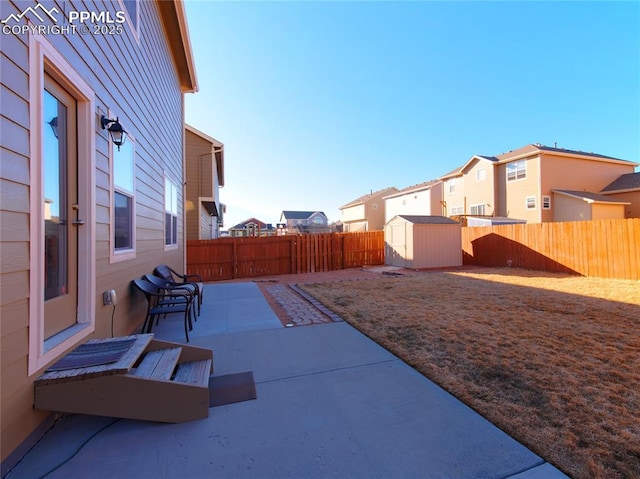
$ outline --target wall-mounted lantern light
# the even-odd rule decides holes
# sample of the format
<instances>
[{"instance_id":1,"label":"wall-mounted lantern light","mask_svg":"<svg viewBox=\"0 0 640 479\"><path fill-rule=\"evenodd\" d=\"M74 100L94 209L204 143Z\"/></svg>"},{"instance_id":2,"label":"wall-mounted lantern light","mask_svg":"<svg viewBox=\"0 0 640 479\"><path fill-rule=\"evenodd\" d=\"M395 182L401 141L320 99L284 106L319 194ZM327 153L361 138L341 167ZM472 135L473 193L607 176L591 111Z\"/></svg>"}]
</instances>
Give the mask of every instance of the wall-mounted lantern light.
<instances>
[{"instance_id":1,"label":"wall-mounted lantern light","mask_svg":"<svg viewBox=\"0 0 640 479\"><path fill-rule=\"evenodd\" d=\"M58 116L54 117L46 124L49 124L54 134L56 139L58 139Z\"/></svg>"},{"instance_id":2,"label":"wall-mounted lantern light","mask_svg":"<svg viewBox=\"0 0 640 479\"><path fill-rule=\"evenodd\" d=\"M110 135L113 142L118 148L119 151L122 144L123 145L126 139L127 132L124 130L119 122L119 118L114 119L109 119L102 115L101 118L101 123L102 129L107 129Z\"/></svg>"}]
</instances>

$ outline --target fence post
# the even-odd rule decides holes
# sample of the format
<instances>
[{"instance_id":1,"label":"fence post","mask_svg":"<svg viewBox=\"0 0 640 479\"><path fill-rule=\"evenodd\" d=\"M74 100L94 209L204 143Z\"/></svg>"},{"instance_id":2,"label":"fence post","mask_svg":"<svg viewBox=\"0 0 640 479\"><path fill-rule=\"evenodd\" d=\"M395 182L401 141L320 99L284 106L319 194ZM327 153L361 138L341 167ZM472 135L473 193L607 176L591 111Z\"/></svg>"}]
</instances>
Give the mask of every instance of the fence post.
<instances>
[{"instance_id":1,"label":"fence post","mask_svg":"<svg viewBox=\"0 0 640 479\"><path fill-rule=\"evenodd\" d=\"M236 278L237 262L237 242L235 241L233 242L232 263L232 278L234 279Z\"/></svg>"}]
</instances>

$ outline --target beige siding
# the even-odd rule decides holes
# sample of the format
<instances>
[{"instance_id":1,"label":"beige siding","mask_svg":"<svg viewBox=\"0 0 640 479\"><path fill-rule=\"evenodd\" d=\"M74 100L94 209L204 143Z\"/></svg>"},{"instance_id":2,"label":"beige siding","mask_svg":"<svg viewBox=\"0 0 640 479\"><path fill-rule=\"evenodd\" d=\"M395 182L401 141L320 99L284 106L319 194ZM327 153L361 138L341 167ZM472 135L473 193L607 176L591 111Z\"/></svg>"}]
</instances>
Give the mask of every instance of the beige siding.
<instances>
[{"instance_id":1,"label":"beige siding","mask_svg":"<svg viewBox=\"0 0 640 479\"><path fill-rule=\"evenodd\" d=\"M613 219L625 219L625 205L608 204L598 203L594 203L592 206L592 220Z\"/></svg>"},{"instance_id":2,"label":"beige siding","mask_svg":"<svg viewBox=\"0 0 640 479\"><path fill-rule=\"evenodd\" d=\"M541 172L540 185L541 195L551 195L551 190L555 189L585 191L596 193L623 174L634 172L634 166L629 164L620 164L611 162L564 157L560 157L543 153L541 157ZM552 203L552 209L543 211L542 221L551 221L556 216L553 210L554 206Z\"/></svg>"},{"instance_id":3,"label":"beige siding","mask_svg":"<svg viewBox=\"0 0 640 479\"><path fill-rule=\"evenodd\" d=\"M215 197L217 190L214 184L217 173L215 166L215 157L213 153L213 145L204 138L186 129L185 137L186 175L185 179L187 183L186 194L186 238L190 240L207 239L211 234L210 229L204 236L200 236L202 230L206 225L202 223L200 208L201 198L215 198L217 207L219 203Z\"/></svg>"},{"instance_id":4,"label":"beige siding","mask_svg":"<svg viewBox=\"0 0 640 479\"><path fill-rule=\"evenodd\" d=\"M152 2L140 2L141 37L138 43L127 25L123 35L106 39L99 35L49 35L47 39L94 91L97 111L95 126L96 168L95 212L96 250L96 331L92 337L110 337L112 307L102 305L102 292L109 289L117 290L119 302L115 309L113 327L115 335L130 334L140 327L146 306L144 298L137 294L131 294L130 280L152 271L157 263L166 263L179 270L183 270L182 206L178 212L179 225L178 248L168 251L164 247L164 173L169 174L181 189L183 172L183 95L156 5ZM2 113L0 120L2 165L0 172L2 247L1 343L2 347L1 438L3 462L42 421L47 414L33 409L33 377L28 377L28 368L29 216L30 175L29 170L29 52L27 35L3 35L0 59ZM99 126L99 115L110 111L119 118L123 125L136 138L136 258L118 263L110 264L110 173L107 136ZM3 0L0 4L0 17L5 18L12 13L18 14L25 5ZM87 10L84 1L52 2L60 11ZM95 1L90 9L115 11L118 3ZM182 205L182 191L179 191L179 205ZM162 119L161 128L153 119Z\"/></svg>"},{"instance_id":5,"label":"beige siding","mask_svg":"<svg viewBox=\"0 0 640 479\"><path fill-rule=\"evenodd\" d=\"M386 222L398 215L439 215L443 214L441 200L442 184L437 184L427 189L407 193L400 196L395 196L385 200L385 212Z\"/></svg>"},{"instance_id":6,"label":"beige siding","mask_svg":"<svg viewBox=\"0 0 640 479\"><path fill-rule=\"evenodd\" d=\"M383 230L385 221L385 201L380 197L376 197L365 202L365 206L367 222L367 231Z\"/></svg>"},{"instance_id":7,"label":"beige siding","mask_svg":"<svg viewBox=\"0 0 640 479\"><path fill-rule=\"evenodd\" d=\"M625 218L640 218L640 191L631 191L625 192L605 195L615 201L628 202L632 204L626 205L624 207L625 214Z\"/></svg>"},{"instance_id":8,"label":"beige siding","mask_svg":"<svg viewBox=\"0 0 640 479\"><path fill-rule=\"evenodd\" d=\"M539 193L539 180L540 162L538 156L526 159L526 177L522 179L507 181L506 167L507 163L498 166L498 178L504 178L504 195L500 200L504 206L503 215L512 218L523 219L529 222L540 222L541 211L542 207L541 202L541 197ZM536 201L534 209L527 209L527 197L535 197Z\"/></svg>"},{"instance_id":9,"label":"beige siding","mask_svg":"<svg viewBox=\"0 0 640 479\"><path fill-rule=\"evenodd\" d=\"M465 214L466 207L465 202L465 183L463 175L457 177L448 179L443 181L443 198L446 203L446 216L451 216L455 214ZM454 212L454 208L461 208L461 213ZM450 191L452 184L456 184L453 192Z\"/></svg>"},{"instance_id":10,"label":"beige siding","mask_svg":"<svg viewBox=\"0 0 640 479\"><path fill-rule=\"evenodd\" d=\"M348 222L360 220L365 220L365 208L364 204L360 204L351 207L345 208L341 210L341 219L343 223Z\"/></svg>"},{"instance_id":11,"label":"beige siding","mask_svg":"<svg viewBox=\"0 0 640 479\"><path fill-rule=\"evenodd\" d=\"M476 160L474 164L464 173L464 189L466 209L465 214L472 214L471 207L475 205L484 205L485 215L490 215L494 213L496 204L494 197L494 184L493 163L485 160ZM478 179L478 171L484 172L484 179Z\"/></svg>"},{"instance_id":12,"label":"beige siding","mask_svg":"<svg viewBox=\"0 0 640 479\"><path fill-rule=\"evenodd\" d=\"M416 268L429 268L461 266L462 262L461 232L460 225L456 224L448 225L449 224L441 225L436 224L422 225L413 225L413 260L409 267Z\"/></svg>"},{"instance_id":13,"label":"beige siding","mask_svg":"<svg viewBox=\"0 0 640 479\"><path fill-rule=\"evenodd\" d=\"M385 225L385 264L415 269L462 266L461 230L459 224L414 224L400 217L395 217Z\"/></svg>"}]
</instances>

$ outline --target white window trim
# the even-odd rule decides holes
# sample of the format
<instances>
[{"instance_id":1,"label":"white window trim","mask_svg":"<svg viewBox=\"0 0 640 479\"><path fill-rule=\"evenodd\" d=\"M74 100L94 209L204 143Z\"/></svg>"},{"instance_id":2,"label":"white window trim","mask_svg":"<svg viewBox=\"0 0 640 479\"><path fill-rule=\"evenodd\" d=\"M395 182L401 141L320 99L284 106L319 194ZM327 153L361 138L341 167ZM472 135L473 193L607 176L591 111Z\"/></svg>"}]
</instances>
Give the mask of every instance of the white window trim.
<instances>
[{"instance_id":1,"label":"white window trim","mask_svg":"<svg viewBox=\"0 0 640 479\"><path fill-rule=\"evenodd\" d=\"M486 215L486 212L484 211L486 207L486 204L484 203L478 203L480 204L476 204L470 205L470 214L473 215L479 215L483 216ZM479 208L477 207L482 207L483 211L482 213L474 213L473 210L475 208Z\"/></svg>"},{"instance_id":2,"label":"white window trim","mask_svg":"<svg viewBox=\"0 0 640 479\"><path fill-rule=\"evenodd\" d=\"M136 15L135 24L128 11L124 4L123 0L118 0L118 4L120 9L119 11L123 11L125 13L126 21L135 39L139 47L140 45L140 12L141 2L138 0L136 0Z\"/></svg>"},{"instance_id":3,"label":"white window trim","mask_svg":"<svg viewBox=\"0 0 640 479\"><path fill-rule=\"evenodd\" d=\"M456 179L454 178L455 179L450 179L448 182L448 193L451 195L455 193L456 187Z\"/></svg>"},{"instance_id":4,"label":"white window trim","mask_svg":"<svg viewBox=\"0 0 640 479\"><path fill-rule=\"evenodd\" d=\"M537 209L537 205L536 196L527 196L525 199L525 206L527 210L533 210ZM533 200L533 206L529 206L529 200Z\"/></svg>"},{"instance_id":5,"label":"white window trim","mask_svg":"<svg viewBox=\"0 0 640 479\"><path fill-rule=\"evenodd\" d=\"M518 160L506 164L506 176L507 182L511 182L525 180L527 177L527 164L526 160ZM509 166L519 164L517 163L522 163L524 171L524 176L518 178L518 169L516 166L515 174L516 172L515 178L511 179L509 179Z\"/></svg>"},{"instance_id":6,"label":"white window trim","mask_svg":"<svg viewBox=\"0 0 640 479\"><path fill-rule=\"evenodd\" d=\"M29 108L31 128L30 133L30 176L31 180L30 199L30 273L29 302L29 341L28 374L32 376L73 346L79 343L95 330L95 180L95 132L97 121L95 113L95 95L92 89L43 35L29 33ZM78 300L76 325L61 332L46 340L44 336L44 261L44 236L43 232L44 204L44 180L42 172L43 143L42 139L44 74L46 62L48 71L55 72L63 81L63 85L77 101L77 118L78 158L83 158L78 163L78 196L82 218L86 222L78 229Z\"/></svg>"},{"instance_id":7,"label":"white window trim","mask_svg":"<svg viewBox=\"0 0 640 479\"><path fill-rule=\"evenodd\" d=\"M135 138L128 132L126 141L132 141L133 169L133 192L128 192L122 189L122 192L132 197L132 248L119 250L115 250L115 211L114 196L117 189L114 180L114 168L115 164L114 153L114 146L112 141L109 141L110 182L110 224L109 233L110 255L110 264L116 263L129 260L136 258L136 232L137 228L136 223L136 193L137 189L136 180L136 167ZM109 109L107 117L114 118L113 114Z\"/></svg>"},{"instance_id":8,"label":"white window trim","mask_svg":"<svg viewBox=\"0 0 640 479\"><path fill-rule=\"evenodd\" d=\"M476 181L485 181L486 177L486 171L484 168L480 168L476 170Z\"/></svg>"},{"instance_id":9,"label":"white window trim","mask_svg":"<svg viewBox=\"0 0 640 479\"><path fill-rule=\"evenodd\" d=\"M165 251L174 250L178 249L178 233L179 229L177 227L175 242L176 243L167 245L166 242L166 211L165 207L166 199L166 178L175 186L178 196L179 196L179 191L178 187L179 183L170 175L165 171L163 175L163 188L164 190L162 206L163 222L164 227L163 230L163 242ZM178 210L179 210L180 200L179 197L177 203L178 205ZM179 218L179 211L176 212L176 217Z\"/></svg>"},{"instance_id":10,"label":"white window trim","mask_svg":"<svg viewBox=\"0 0 640 479\"><path fill-rule=\"evenodd\" d=\"M542 196L542 208L545 209L551 209L551 196L547 195L543 195L545 196Z\"/></svg>"}]
</instances>

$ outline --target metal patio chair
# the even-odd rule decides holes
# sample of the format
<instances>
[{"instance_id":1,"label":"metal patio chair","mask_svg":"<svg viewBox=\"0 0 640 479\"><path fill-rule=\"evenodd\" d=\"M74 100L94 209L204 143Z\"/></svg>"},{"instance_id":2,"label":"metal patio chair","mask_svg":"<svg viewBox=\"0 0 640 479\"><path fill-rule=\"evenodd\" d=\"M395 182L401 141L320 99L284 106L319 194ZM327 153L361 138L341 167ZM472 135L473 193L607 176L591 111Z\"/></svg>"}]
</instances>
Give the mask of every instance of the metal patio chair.
<instances>
[{"instance_id":1,"label":"metal patio chair","mask_svg":"<svg viewBox=\"0 0 640 479\"><path fill-rule=\"evenodd\" d=\"M136 288L144 294L147 300L148 306L141 333L151 333L154 319L158 320L159 316L171 313L184 313L184 326L186 341L189 342L188 330L192 330L191 313L192 307L194 300L194 296L187 291L180 292L176 291L168 293L161 287L150 282L144 279L135 279L132 282Z\"/></svg>"},{"instance_id":2,"label":"metal patio chair","mask_svg":"<svg viewBox=\"0 0 640 479\"><path fill-rule=\"evenodd\" d=\"M198 313L199 315L203 297L203 281L201 276L196 274L186 275L182 275L167 265L163 264L157 266L154 270L153 274L177 285L190 284L194 284L197 290L196 294L198 301ZM177 277L180 281L176 281Z\"/></svg>"}]
</instances>

